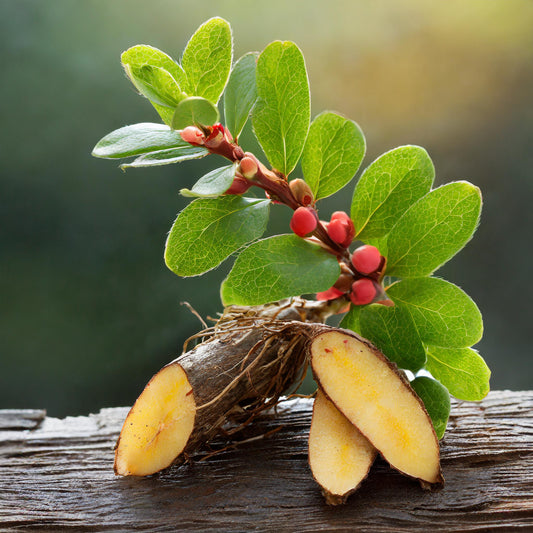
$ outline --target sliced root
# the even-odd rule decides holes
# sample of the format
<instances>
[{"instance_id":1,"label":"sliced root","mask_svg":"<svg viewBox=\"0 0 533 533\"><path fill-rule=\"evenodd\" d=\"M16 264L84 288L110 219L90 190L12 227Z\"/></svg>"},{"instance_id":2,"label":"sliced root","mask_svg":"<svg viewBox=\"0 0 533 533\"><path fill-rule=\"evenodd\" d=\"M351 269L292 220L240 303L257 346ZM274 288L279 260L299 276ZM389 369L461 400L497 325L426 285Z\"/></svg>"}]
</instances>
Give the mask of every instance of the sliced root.
<instances>
[{"instance_id":1,"label":"sliced root","mask_svg":"<svg viewBox=\"0 0 533 533\"><path fill-rule=\"evenodd\" d=\"M371 343L348 331L332 329L314 336L310 346L311 363L315 377L326 394L335 405L364 435L390 464L399 471L420 480L424 488L438 489L443 483L440 467L438 441L430 418L421 401L411 388L408 382L388 360Z\"/></svg>"},{"instance_id":2,"label":"sliced root","mask_svg":"<svg viewBox=\"0 0 533 533\"><path fill-rule=\"evenodd\" d=\"M314 404L312 420L309 438L309 462L313 476L321 488L327 503L331 505L336 505L344 503L350 494L354 492L365 478L377 454L377 450L346 417L342 414L319 388Z\"/></svg>"},{"instance_id":3,"label":"sliced root","mask_svg":"<svg viewBox=\"0 0 533 533\"><path fill-rule=\"evenodd\" d=\"M238 413L243 426L247 424L261 411L275 404L282 393L299 381L304 374L307 363L305 345L313 325L300 322L307 319L316 321L322 318L323 309L311 302L296 300L277 305L254 308L229 308L213 328L209 328L195 337L202 338L203 342L162 369L152 378L129 412L118 440L115 455L115 474L145 476L166 468L184 456L192 453L217 434L228 419Z\"/></svg>"},{"instance_id":4,"label":"sliced root","mask_svg":"<svg viewBox=\"0 0 533 533\"><path fill-rule=\"evenodd\" d=\"M184 449L193 430L196 412L195 400L192 394L192 388L182 367L176 363L171 363L158 372L147 385L128 414L117 444L114 469L116 474L146 476L169 466Z\"/></svg>"}]
</instances>

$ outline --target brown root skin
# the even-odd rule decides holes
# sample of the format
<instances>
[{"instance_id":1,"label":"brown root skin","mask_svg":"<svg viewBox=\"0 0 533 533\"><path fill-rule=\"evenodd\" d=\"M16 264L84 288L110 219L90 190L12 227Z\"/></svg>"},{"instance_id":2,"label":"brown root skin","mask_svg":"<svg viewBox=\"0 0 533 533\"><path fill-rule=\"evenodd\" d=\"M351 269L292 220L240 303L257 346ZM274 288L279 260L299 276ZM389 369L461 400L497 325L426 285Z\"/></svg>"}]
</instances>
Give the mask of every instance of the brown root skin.
<instances>
[{"instance_id":1,"label":"brown root skin","mask_svg":"<svg viewBox=\"0 0 533 533\"><path fill-rule=\"evenodd\" d=\"M261 411L275 404L280 395L295 385L304 374L307 363L306 341L319 321L332 312L326 302L309 302L299 298L273 305L253 307L229 307L215 326L197 335L204 340L193 349L167 365L152 378L135 403L127 417L117 443L115 454L115 473L119 475L149 475L169 466L184 456L191 454L217 434L222 426L238 412L240 419L247 423ZM182 375L180 387L174 387L169 375ZM183 413L192 411L192 419Z\"/></svg>"},{"instance_id":2,"label":"brown root skin","mask_svg":"<svg viewBox=\"0 0 533 533\"><path fill-rule=\"evenodd\" d=\"M277 404L280 395L297 386L310 361L317 380L327 396L341 413L366 437L395 468L408 475L423 479L423 487L440 487L443 481L438 464L438 442L430 420L421 402L402 375L374 346L354 333L320 324L326 317L337 312L338 302L310 302L298 299L265 306L228 308L216 324L197 335L203 342L165 367L152 378L128 414L116 447L115 472L120 475L149 475L187 458L217 434L228 421L237 422L244 426L263 410ZM354 413L354 409L364 412L373 408L372 402L355 403L343 399L344 392L339 396L336 386L328 382L328 371L319 368L316 352L321 339L329 335L331 347L355 342L354 354L343 356L355 361L354 355L363 346L377 366L370 366L370 389L377 386L373 377L378 367L388 375L393 386L403 390L417 414L417 425L413 426L424 438L435 467L434 475L418 475L391 458L390 451ZM424 446L412 453L411 446L416 447L417 440L407 430L412 423L410 410L397 417L381 413L382 422L387 428L387 438L396 438L395 433L406 439L405 454L424 454ZM341 503L348 496L326 488L325 495L330 504ZM366 381L359 376L348 375L347 384ZM173 388L172 374L179 376L180 385Z\"/></svg>"},{"instance_id":3,"label":"brown root skin","mask_svg":"<svg viewBox=\"0 0 533 533\"><path fill-rule=\"evenodd\" d=\"M320 486L327 504L332 505L344 504L349 496L356 490L367 476L377 454L377 450L343 414L335 406L327 397L323 391L319 388L315 399L309 439L309 464L315 480Z\"/></svg>"},{"instance_id":4,"label":"brown root skin","mask_svg":"<svg viewBox=\"0 0 533 533\"><path fill-rule=\"evenodd\" d=\"M438 440L429 416L422 402L410 386L406 377L369 341L350 331L324 327L311 339L310 350L311 364L315 378L328 397L336 406L373 444L392 467L404 474L418 479L424 489L438 490L444 482L440 468Z\"/></svg>"}]
</instances>

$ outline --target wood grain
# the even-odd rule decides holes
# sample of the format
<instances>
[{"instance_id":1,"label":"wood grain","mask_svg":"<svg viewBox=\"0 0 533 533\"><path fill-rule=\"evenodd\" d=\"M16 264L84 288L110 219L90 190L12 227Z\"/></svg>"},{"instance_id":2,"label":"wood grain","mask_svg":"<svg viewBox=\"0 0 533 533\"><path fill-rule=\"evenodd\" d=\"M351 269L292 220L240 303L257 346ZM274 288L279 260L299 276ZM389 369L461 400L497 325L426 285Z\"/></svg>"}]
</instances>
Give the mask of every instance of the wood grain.
<instances>
[{"instance_id":1,"label":"wood grain","mask_svg":"<svg viewBox=\"0 0 533 533\"><path fill-rule=\"evenodd\" d=\"M422 491L417 483L393 471L382 461L377 462L360 488L343 507L331 508L325 504L307 466L307 439L311 414L311 401L292 400L279 406L277 416L266 413L237 437L247 442L201 460L206 454L198 454L192 462L148 478L116 478L112 470L114 444L128 408L103 409L100 413L86 417L46 418L27 429L28 413L11 411L0 411L0 530L153 531L270 531L282 532L347 531L488 531L533 530L533 392L505 392L492 392L481 404L454 402L450 425L442 444L442 463L446 484L442 491L435 493ZM223 448L227 443L219 439L212 448ZM261 438L281 426L280 430Z\"/></svg>"}]
</instances>

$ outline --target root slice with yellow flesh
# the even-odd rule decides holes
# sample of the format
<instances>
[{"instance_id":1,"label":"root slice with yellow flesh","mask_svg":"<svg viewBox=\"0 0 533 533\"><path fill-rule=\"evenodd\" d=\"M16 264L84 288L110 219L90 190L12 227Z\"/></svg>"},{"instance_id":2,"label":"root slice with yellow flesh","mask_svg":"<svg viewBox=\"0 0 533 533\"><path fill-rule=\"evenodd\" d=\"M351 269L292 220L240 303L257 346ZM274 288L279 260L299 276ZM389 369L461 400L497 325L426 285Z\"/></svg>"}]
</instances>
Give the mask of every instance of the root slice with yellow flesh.
<instances>
[{"instance_id":1,"label":"root slice with yellow flesh","mask_svg":"<svg viewBox=\"0 0 533 533\"><path fill-rule=\"evenodd\" d=\"M193 430L196 410L195 400L192 393L192 388L182 367L176 363L171 363L158 372L146 386L127 416L117 444L114 469L116 474L145 476L168 467L184 449Z\"/></svg>"},{"instance_id":2,"label":"root slice with yellow flesh","mask_svg":"<svg viewBox=\"0 0 533 533\"><path fill-rule=\"evenodd\" d=\"M309 462L314 478L321 487L327 503L331 505L336 505L344 503L350 494L354 492L367 475L377 453L376 449L346 417L342 414L319 388L314 404L312 420L309 438Z\"/></svg>"},{"instance_id":3,"label":"root slice with yellow flesh","mask_svg":"<svg viewBox=\"0 0 533 533\"><path fill-rule=\"evenodd\" d=\"M431 420L421 401L411 388L407 380L401 376L395 367L373 345L356 335L345 331L332 330L318 334L312 341L310 349L313 372L319 384L332 402L364 435L393 467L403 473L419 479L424 488L437 488L443 484L439 459L439 444Z\"/></svg>"},{"instance_id":4,"label":"root slice with yellow flesh","mask_svg":"<svg viewBox=\"0 0 533 533\"><path fill-rule=\"evenodd\" d=\"M192 454L217 434L224 423L238 414L246 420L270 405L289 387L293 385L303 373L307 355L305 348L308 337L300 334L315 327L292 321L320 317L320 309L296 300L281 307L276 305L253 308L229 308L216 327L208 329L204 341L163 368L152 378L136 401L125 421L115 450L115 473L119 475L150 475L178 462L187 455Z\"/></svg>"}]
</instances>

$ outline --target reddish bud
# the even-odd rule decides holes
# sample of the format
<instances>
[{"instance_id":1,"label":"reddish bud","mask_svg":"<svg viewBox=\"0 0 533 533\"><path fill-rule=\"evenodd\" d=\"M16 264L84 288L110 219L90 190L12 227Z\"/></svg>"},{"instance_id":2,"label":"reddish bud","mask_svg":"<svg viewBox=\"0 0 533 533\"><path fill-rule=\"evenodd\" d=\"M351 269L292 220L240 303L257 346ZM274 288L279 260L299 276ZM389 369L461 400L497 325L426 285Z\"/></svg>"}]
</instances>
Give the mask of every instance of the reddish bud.
<instances>
[{"instance_id":1,"label":"reddish bud","mask_svg":"<svg viewBox=\"0 0 533 533\"><path fill-rule=\"evenodd\" d=\"M316 299L320 301L328 300L332 300L337 298L343 295L344 293L334 287L331 287L331 288L325 291L317 293L316 295Z\"/></svg>"},{"instance_id":2,"label":"reddish bud","mask_svg":"<svg viewBox=\"0 0 533 533\"><path fill-rule=\"evenodd\" d=\"M355 250L352 255L351 260L353 265L358 272L362 274L370 274L374 272L379 268L382 259L379 250L375 247L371 245L363 245Z\"/></svg>"},{"instance_id":3,"label":"reddish bud","mask_svg":"<svg viewBox=\"0 0 533 533\"><path fill-rule=\"evenodd\" d=\"M200 146L204 144L205 140L205 136L203 132L199 128L195 126L189 126L184 128L180 133L181 138L186 142L191 143L189 144Z\"/></svg>"},{"instance_id":4,"label":"reddish bud","mask_svg":"<svg viewBox=\"0 0 533 533\"><path fill-rule=\"evenodd\" d=\"M298 203L304 206L310 206L314 201L314 196L312 191L308 184L303 180L298 178L293 180L289 183L289 187L294 197Z\"/></svg>"},{"instance_id":5,"label":"reddish bud","mask_svg":"<svg viewBox=\"0 0 533 533\"><path fill-rule=\"evenodd\" d=\"M224 194L228 195L230 194L237 195L242 194L248 190L252 185L249 181L243 178L236 176L233 181L231 186L226 191Z\"/></svg>"},{"instance_id":6,"label":"reddish bud","mask_svg":"<svg viewBox=\"0 0 533 533\"><path fill-rule=\"evenodd\" d=\"M376 288L373 281L367 278L363 278L356 281L352 284L352 292L350 295L351 302L355 305L365 305L371 303L375 297L377 293Z\"/></svg>"},{"instance_id":7,"label":"reddish bud","mask_svg":"<svg viewBox=\"0 0 533 533\"><path fill-rule=\"evenodd\" d=\"M241 159L239 169L242 175L247 178L253 178L257 175L258 167L256 161L252 158L248 156L246 156Z\"/></svg>"},{"instance_id":8,"label":"reddish bud","mask_svg":"<svg viewBox=\"0 0 533 533\"><path fill-rule=\"evenodd\" d=\"M333 213L330 218L331 221L339 219L347 222L351 222L351 220L348 214L342 211L337 211Z\"/></svg>"},{"instance_id":9,"label":"reddish bud","mask_svg":"<svg viewBox=\"0 0 533 533\"><path fill-rule=\"evenodd\" d=\"M389 299L383 299L385 300L380 300L375 303L380 304L386 306L392 307L395 305L393 301Z\"/></svg>"},{"instance_id":10,"label":"reddish bud","mask_svg":"<svg viewBox=\"0 0 533 533\"><path fill-rule=\"evenodd\" d=\"M225 129L223 125L218 123L211 126L211 132L208 136L205 141L205 145L209 148L216 148L222 143L225 138Z\"/></svg>"},{"instance_id":11,"label":"reddish bud","mask_svg":"<svg viewBox=\"0 0 533 533\"><path fill-rule=\"evenodd\" d=\"M297 236L304 237L312 233L316 229L318 221L318 217L315 210L309 207L299 207L294 212L290 224L292 230Z\"/></svg>"},{"instance_id":12,"label":"reddish bud","mask_svg":"<svg viewBox=\"0 0 533 533\"><path fill-rule=\"evenodd\" d=\"M328 225L327 230L330 237L334 242L346 248L351 244L355 234L355 228L353 223L349 216L343 212L339 211L332 214L331 221Z\"/></svg>"}]
</instances>

